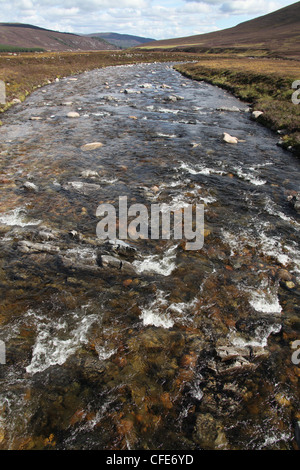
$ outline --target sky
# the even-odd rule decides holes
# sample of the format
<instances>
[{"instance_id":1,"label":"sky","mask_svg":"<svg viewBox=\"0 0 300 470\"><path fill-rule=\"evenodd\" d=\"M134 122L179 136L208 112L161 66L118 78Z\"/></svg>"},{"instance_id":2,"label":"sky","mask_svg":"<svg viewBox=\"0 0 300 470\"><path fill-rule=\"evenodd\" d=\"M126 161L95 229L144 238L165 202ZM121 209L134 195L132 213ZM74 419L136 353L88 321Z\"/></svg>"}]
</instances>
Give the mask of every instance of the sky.
<instances>
[{"instance_id":1,"label":"sky","mask_svg":"<svg viewBox=\"0 0 300 470\"><path fill-rule=\"evenodd\" d=\"M288 0L0 0L1 15L0 22L11 22L26 23L58 31L85 34L100 32L113 32L130 34L157 39L165 39L177 37L182 37L214 31L234 26L244 21L266 14L294 3Z\"/></svg>"}]
</instances>

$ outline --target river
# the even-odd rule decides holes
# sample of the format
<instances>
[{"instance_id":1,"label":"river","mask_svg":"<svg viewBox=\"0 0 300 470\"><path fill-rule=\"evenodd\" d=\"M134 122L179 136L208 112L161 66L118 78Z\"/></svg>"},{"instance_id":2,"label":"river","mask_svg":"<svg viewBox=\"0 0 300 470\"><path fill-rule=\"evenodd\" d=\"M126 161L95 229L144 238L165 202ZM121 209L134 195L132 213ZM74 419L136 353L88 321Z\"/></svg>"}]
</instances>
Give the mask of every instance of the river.
<instances>
[{"instance_id":1,"label":"river","mask_svg":"<svg viewBox=\"0 0 300 470\"><path fill-rule=\"evenodd\" d=\"M0 273L1 289L0 338L6 354L5 364L0 365L0 449L169 449L188 450L211 449L294 449L294 423L299 419L299 365L292 363L293 342L300 339L299 302L300 289L299 216L290 201L299 188L299 160L276 145L278 137L252 120L248 106L221 89L188 79L173 70L171 63L108 67L61 80L40 89L4 114L0 131L0 175L1 197L0 230ZM119 196L126 196L129 204L166 204L176 206L204 204L205 236L202 250L187 250L185 240L141 238L108 245L96 237L97 207L105 203L118 207ZM223 131L240 138L235 146L222 141ZM67 117L70 112L78 113L77 117Z\"/></svg>"}]
</instances>

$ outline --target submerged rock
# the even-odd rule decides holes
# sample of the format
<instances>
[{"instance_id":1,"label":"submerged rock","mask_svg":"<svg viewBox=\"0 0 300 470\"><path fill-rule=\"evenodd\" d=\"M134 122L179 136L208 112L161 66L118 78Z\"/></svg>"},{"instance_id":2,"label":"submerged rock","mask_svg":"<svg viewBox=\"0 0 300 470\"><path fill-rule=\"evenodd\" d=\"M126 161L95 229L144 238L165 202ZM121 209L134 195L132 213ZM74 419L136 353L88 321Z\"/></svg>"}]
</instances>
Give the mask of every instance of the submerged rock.
<instances>
[{"instance_id":1,"label":"submerged rock","mask_svg":"<svg viewBox=\"0 0 300 470\"><path fill-rule=\"evenodd\" d=\"M113 256L107 255L102 255L98 256L97 261L100 267L105 268L114 268L126 273L133 274L135 273L135 270L131 263L121 260L120 259Z\"/></svg>"},{"instance_id":2,"label":"submerged rock","mask_svg":"<svg viewBox=\"0 0 300 470\"><path fill-rule=\"evenodd\" d=\"M240 109L239 108L235 106L229 107L223 106L225 107L221 107L217 108L218 111L225 112L240 112Z\"/></svg>"},{"instance_id":3,"label":"submerged rock","mask_svg":"<svg viewBox=\"0 0 300 470\"><path fill-rule=\"evenodd\" d=\"M67 184L63 185L63 189L67 191L71 191L74 190L79 192L85 195L89 194L92 192L101 190L101 186L97 184L81 182L82 181L74 181L72 182L68 182Z\"/></svg>"},{"instance_id":4,"label":"submerged rock","mask_svg":"<svg viewBox=\"0 0 300 470\"><path fill-rule=\"evenodd\" d=\"M18 242L18 250L24 253L43 252L52 253L54 254L59 252L60 248L47 243L35 243L25 240Z\"/></svg>"},{"instance_id":5,"label":"submerged rock","mask_svg":"<svg viewBox=\"0 0 300 470\"><path fill-rule=\"evenodd\" d=\"M197 416L195 428L194 433L194 439L200 446L206 450L220 449L228 447L227 439L220 421L216 420L211 414L207 413L205 414L200 414Z\"/></svg>"}]
</instances>

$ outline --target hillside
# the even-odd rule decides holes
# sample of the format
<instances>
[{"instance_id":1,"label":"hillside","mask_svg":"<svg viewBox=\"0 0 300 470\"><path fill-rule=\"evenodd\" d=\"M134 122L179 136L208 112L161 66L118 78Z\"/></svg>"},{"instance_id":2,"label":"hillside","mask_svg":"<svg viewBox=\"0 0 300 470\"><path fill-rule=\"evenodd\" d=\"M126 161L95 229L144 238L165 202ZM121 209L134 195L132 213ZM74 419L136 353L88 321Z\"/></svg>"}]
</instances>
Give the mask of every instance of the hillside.
<instances>
[{"instance_id":1,"label":"hillside","mask_svg":"<svg viewBox=\"0 0 300 470\"><path fill-rule=\"evenodd\" d=\"M95 37L103 39L109 43L114 45L122 49L124 49L132 47L136 47L149 42L153 42L154 40L150 38L146 38L132 35L115 33L109 33L97 33L86 35L89 37Z\"/></svg>"},{"instance_id":2,"label":"hillside","mask_svg":"<svg viewBox=\"0 0 300 470\"><path fill-rule=\"evenodd\" d=\"M279 56L300 59L300 1L287 7L281 9L274 12L240 24L234 27L211 33L167 40L157 41L143 45L147 48L180 48L181 50L197 52L223 52L227 49L242 51L258 51L261 55L274 56Z\"/></svg>"},{"instance_id":3,"label":"hillside","mask_svg":"<svg viewBox=\"0 0 300 470\"><path fill-rule=\"evenodd\" d=\"M40 48L49 51L66 51L109 50L117 49L117 47L102 40L69 33L63 33L46 29L31 25L16 23L0 23L0 46L12 46L26 48Z\"/></svg>"}]
</instances>

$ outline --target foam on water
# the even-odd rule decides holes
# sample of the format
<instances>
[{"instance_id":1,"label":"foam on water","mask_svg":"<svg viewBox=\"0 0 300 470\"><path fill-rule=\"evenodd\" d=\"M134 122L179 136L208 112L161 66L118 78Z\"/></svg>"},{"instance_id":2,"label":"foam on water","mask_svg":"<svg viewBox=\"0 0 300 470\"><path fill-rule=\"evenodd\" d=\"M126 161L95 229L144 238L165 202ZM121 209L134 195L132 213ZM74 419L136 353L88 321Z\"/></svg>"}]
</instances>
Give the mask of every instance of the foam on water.
<instances>
[{"instance_id":1,"label":"foam on water","mask_svg":"<svg viewBox=\"0 0 300 470\"><path fill-rule=\"evenodd\" d=\"M186 171L191 174L194 175L199 175L197 174L206 175L214 174L219 175L225 175L226 173L225 171L207 167L204 165L198 164L193 167L190 165L184 162L180 162L180 166L179 169Z\"/></svg>"},{"instance_id":2,"label":"foam on water","mask_svg":"<svg viewBox=\"0 0 300 470\"><path fill-rule=\"evenodd\" d=\"M136 269L138 273L155 273L159 274L163 276L169 276L173 272L176 267L175 258L176 260L176 253L177 245L171 247L166 251L164 256L162 257L159 255L150 255L145 257L141 260L137 260L133 262L133 265Z\"/></svg>"},{"instance_id":3,"label":"foam on water","mask_svg":"<svg viewBox=\"0 0 300 470\"><path fill-rule=\"evenodd\" d=\"M163 113L168 113L177 115L180 111L181 110L174 110L166 108L160 108L159 107L158 112Z\"/></svg>"},{"instance_id":4,"label":"foam on water","mask_svg":"<svg viewBox=\"0 0 300 470\"><path fill-rule=\"evenodd\" d=\"M256 186L266 185L266 180L260 179L256 174L255 176L255 172L251 173L245 173L241 168L237 168L236 170L237 176L243 180L248 181L252 184Z\"/></svg>"},{"instance_id":5,"label":"foam on water","mask_svg":"<svg viewBox=\"0 0 300 470\"><path fill-rule=\"evenodd\" d=\"M156 135L157 137L168 138L174 138L178 137L174 134L173 134L157 133Z\"/></svg>"},{"instance_id":6,"label":"foam on water","mask_svg":"<svg viewBox=\"0 0 300 470\"><path fill-rule=\"evenodd\" d=\"M273 334L278 334L281 330L283 326L279 323L275 323L271 324L261 325L254 329L253 335L251 339L247 339L242 337L235 331L230 333L229 338L232 345L238 347L245 347L249 346L266 348L268 343L268 338Z\"/></svg>"},{"instance_id":7,"label":"foam on water","mask_svg":"<svg viewBox=\"0 0 300 470\"><path fill-rule=\"evenodd\" d=\"M20 208L16 208L12 210L5 214L1 214L0 217L0 223L11 226L17 225L18 226L25 227L29 225L38 225L43 221L39 220L28 220L26 216L26 209L21 207Z\"/></svg>"},{"instance_id":8,"label":"foam on water","mask_svg":"<svg viewBox=\"0 0 300 470\"><path fill-rule=\"evenodd\" d=\"M99 320L98 315L85 315L88 306L82 306L81 311L65 315L61 318L53 321L33 311L28 311L27 316L35 318L38 331L35 344L33 348L31 363L26 368L26 372L30 374L34 374L42 371L53 365L62 365L81 345L86 343L88 339L88 332L93 323Z\"/></svg>"},{"instance_id":9,"label":"foam on water","mask_svg":"<svg viewBox=\"0 0 300 470\"><path fill-rule=\"evenodd\" d=\"M151 302L149 306L141 309L142 311L141 317L144 326L152 325L158 327L162 327L168 329L174 327L174 322L170 316L166 311L168 303L162 291L158 291L156 298L153 302Z\"/></svg>"},{"instance_id":10,"label":"foam on water","mask_svg":"<svg viewBox=\"0 0 300 470\"><path fill-rule=\"evenodd\" d=\"M193 322L193 316L194 308L197 303L197 299L194 299L189 302L171 303L167 300L169 295L161 290L159 290L154 301L153 301L146 307L141 308L142 312L141 318L145 326L152 325L159 327L169 328L173 327L175 323L186 325Z\"/></svg>"}]
</instances>

